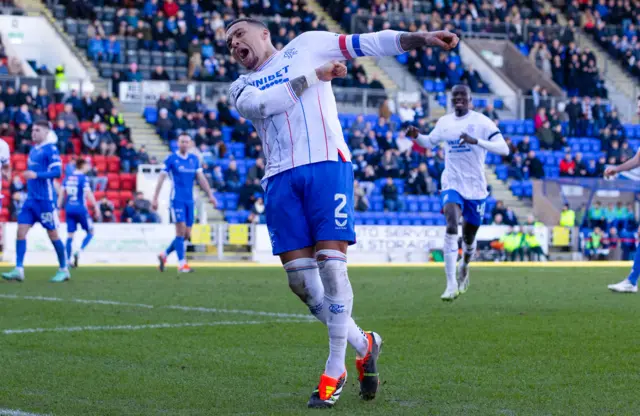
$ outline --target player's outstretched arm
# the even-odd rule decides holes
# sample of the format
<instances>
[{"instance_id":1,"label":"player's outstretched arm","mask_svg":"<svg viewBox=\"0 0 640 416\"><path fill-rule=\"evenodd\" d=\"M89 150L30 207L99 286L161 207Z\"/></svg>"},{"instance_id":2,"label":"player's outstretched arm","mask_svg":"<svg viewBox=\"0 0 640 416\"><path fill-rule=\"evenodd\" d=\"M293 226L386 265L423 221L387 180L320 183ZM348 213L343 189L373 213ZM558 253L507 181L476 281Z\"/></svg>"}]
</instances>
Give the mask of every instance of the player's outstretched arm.
<instances>
[{"instance_id":1,"label":"player's outstretched arm","mask_svg":"<svg viewBox=\"0 0 640 416\"><path fill-rule=\"evenodd\" d=\"M640 149L632 158L618 166L611 166L605 169L604 176L606 179L614 177L616 174L634 169L640 166Z\"/></svg>"},{"instance_id":2,"label":"player's outstretched arm","mask_svg":"<svg viewBox=\"0 0 640 416\"><path fill-rule=\"evenodd\" d=\"M482 147L488 151L499 155L506 156L510 153L509 148L506 142L503 137L499 131L495 131L488 136L487 140L479 140L472 137L465 133L460 136L460 144L465 143Z\"/></svg>"},{"instance_id":3,"label":"player's outstretched arm","mask_svg":"<svg viewBox=\"0 0 640 416\"><path fill-rule=\"evenodd\" d=\"M335 78L346 77L347 71L345 64L333 61L321 66L304 75L287 82L265 90L261 90L249 84L247 80L242 77L233 83L230 88L230 101L242 116L249 119L263 119L278 114L282 114L297 103L301 95L311 86L320 82L328 82Z\"/></svg>"},{"instance_id":4,"label":"player's outstretched arm","mask_svg":"<svg viewBox=\"0 0 640 416\"><path fill-rule=\"evenodd\" d=\"M406 131L406 135L413 140L420 146L424 148L431 148L437 145L441 140L439 133L438 125L437 124L430 134L426 135L420 134L418 129L414 126L410 126Z\"/></svg>"},{"instance_id":5,"label":"player's outstretched arm","mask_svg":"<svg viewBox=\"0 0 640 416\"><path fill-rule=\"evenodd\" d=\"M200 169L197 173L197 178L198 182L207 195L208 195L210 203L216 208L217 206L217 201L215 197L207 179L203 172Z\"/></svg>"},{"instance_id":6,"label":"player's outstretched arm","mask_svg":"<svg viewBox=\"0 0 640 416\"><path fill-rule=\"evenodd\" d=\"M453 49L458 45L459 39L457 35L448 31L420 32L405 32L390 30L361 34L347 35L321 31L309 31L299 37L306 45L313 48L315 54L326 59L345 59L349 60L367 56L393 56L400 55L408 51L424 47L436 47L448 51Z\"/></svg>"},{"instance_id":7,"label":"player's outstretched arm","mask_svg":"<svg viewBox=\"0 0 640 416\"><path fill-rule=\"evenodd\" d=\"M154 193L154 195L152 203L152 207L154 211L157 211L159 203L158 200L161 189L164 182L168 174L164 171L162 171L159 176L158 179Z\"/></svg>"}]
</instances>

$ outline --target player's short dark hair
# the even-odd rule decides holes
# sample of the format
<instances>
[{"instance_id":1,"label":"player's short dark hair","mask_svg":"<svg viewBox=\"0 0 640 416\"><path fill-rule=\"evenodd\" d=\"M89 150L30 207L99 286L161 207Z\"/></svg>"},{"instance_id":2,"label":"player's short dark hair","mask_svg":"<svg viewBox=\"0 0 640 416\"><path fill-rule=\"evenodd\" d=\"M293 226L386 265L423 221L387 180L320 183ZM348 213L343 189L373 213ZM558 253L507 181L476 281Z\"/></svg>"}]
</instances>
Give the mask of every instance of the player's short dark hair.
<instances>
[{"instance_id":1,"label":"player's short dark hair","mask_svg":"<svg viewBox=\"0 0 640 416\"><path fill-rule=\"evenodd\" d=\"M260 26L265 29L269 30L267 25L262 21L254 18L244 17L243 18L239 18L232 21L226 26L225 31L227 31L234 25L242 22L246 22L251 24Z\"/></svg>"},{"instance_id":2,"label":"player's short dark hair","mask_svg":"<svg viewBox=\"0 0 640 416\"><path fill-rule=\"evenodd\" d=\"M81 158L77 159L75 163L76 163L76 169L81 169L87 164L87 160L84 159L84 158Z\"/></svg>"},{"instance_id":3,"label":"player's short dark hair","mask_svg":"<svg viewBox=\"0 0 640 416\"><path fill-rule=\"evenodd\" d=\"M37 126L42 127L48 129L50 129L49 122L44 120L39 120L34 123L34 126Z\"/></svg>"},{"instance_id":4,"label":"player's short dark hair","mask_svg":"<svg viewBox=\"0 0 640 416\"><path fill-rule=\"evenodd\" d=\"M178 135L178 139L179 139L184 136L185 137L190 138L188 139L192 139L191 135L185 132L183 132Z\"/></svg>"}]
</instances>

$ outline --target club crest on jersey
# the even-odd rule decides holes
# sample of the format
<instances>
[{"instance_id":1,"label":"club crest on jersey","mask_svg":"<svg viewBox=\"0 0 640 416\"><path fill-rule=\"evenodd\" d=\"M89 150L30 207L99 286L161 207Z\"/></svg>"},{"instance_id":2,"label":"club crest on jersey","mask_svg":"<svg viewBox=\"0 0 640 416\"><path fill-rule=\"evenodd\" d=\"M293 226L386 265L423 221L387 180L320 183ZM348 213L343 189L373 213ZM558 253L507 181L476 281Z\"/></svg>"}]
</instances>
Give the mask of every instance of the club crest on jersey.
<instances>
[{"instance_id":1,"label":"club crest on jersey","mask_svg":"<svg viewBox=\"0 0 640 416\"><path fill-rule=\"evenodd\" d=\"M334 314L339 314L344 313L344 311L345 305L337 304L331 304L329 307L329 311Z\"/></svg>"},{"instance_id":2,"label":"club crest on jersey","mask_svg":"<svg viewBox=\"0 0 640 416\"><path fill-rule=\"evenodd\" d=\"M290 48L292 49L285 50L283 54L286 59L290 59L294 57L298 53L296 49L294 48Z\"/></svg>"}]
</instances>

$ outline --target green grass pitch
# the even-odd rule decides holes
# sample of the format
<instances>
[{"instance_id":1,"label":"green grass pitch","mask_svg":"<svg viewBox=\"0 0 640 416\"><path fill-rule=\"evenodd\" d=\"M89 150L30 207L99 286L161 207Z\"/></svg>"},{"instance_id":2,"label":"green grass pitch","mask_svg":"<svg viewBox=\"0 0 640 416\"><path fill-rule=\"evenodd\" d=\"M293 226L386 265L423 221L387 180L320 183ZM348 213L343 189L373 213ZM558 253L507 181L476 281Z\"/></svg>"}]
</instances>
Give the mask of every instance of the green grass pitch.
<instances>
[{"instance_id":1,"label":"green grass pitch","mask_svg":"<svg viewBox=\"0 0 640 416\"><path fill-rule=\"evenodd\" d=\"M319 413L305 409L307 400L322 371L328 350L327 331L320 323L305 320L306 309L289 291L284 273L280 268L200 268L197 273L176 278L174 269L162 274L151 268L82 268L73 272L72 281L59 285L47 283L54 268L28 268L25 283L0 283L0 414L7 409L60 416L79 415L300 415ZM386 343L379 363L382 384L375 402L360 401L352 349L348 351L350 378L334 412L350 415L640 415L640 349L639 296L609 294L606 284L618 281L628 272L623 268L501 268L472 268L470 292L448 305L438 299L445 285L441 268L352 268L350 274L355 294L354 314L361 327L378 331Z\"/></svg>"}]
</instances>

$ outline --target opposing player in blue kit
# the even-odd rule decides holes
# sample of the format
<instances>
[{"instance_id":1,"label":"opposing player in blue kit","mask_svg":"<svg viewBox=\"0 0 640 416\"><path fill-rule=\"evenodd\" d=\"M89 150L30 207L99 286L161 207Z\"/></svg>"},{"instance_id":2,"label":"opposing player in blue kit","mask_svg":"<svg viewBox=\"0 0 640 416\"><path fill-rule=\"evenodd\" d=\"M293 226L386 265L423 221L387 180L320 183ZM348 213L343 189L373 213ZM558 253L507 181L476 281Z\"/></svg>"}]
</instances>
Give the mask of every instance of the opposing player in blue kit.
<instances>
[{"instance_id":1,"label":"opposing player in blue kit","mask_svg":"<svg viewBox=\"0 0 640 416\"><path fill-rule=\"evenodd\" d=\"M185 259L185 239L189 239L194 219L195 207L193 193L194 180L196 179L209 197L209 201L216 207L217 202L200 165L199 158L194 154L189 152L192 146L192 138L187 134L181 134L178 139L178 150L167 157L164 163L164 168L158 179L152 204L154 210L158 209L158 199L163 183L168 175L172 181L172 187L170 207L171 216L176 228L176 236L166 251L159 255L159 270L164 272L167 256L175 250L179 261L178 273L188 273L192 272Z\"/></svg>"},{"instance_id":2,"label":"opposing player in blue kit","mask_svg":"<svg viewBox=\"0 0 640 416\"><path fill-rule=\"evenodd\" d=\"M29 231L34 224L39 223L45 228L57 254L59 265L59 269L50 282L63 282L70 279L70 275L67 266L65 248L59 238L57 230L59 221L55 198L54 185L53 180L62 176L61 161L56 145L46 142L49 131L49 124L45 121L37 121L32 128L32 138L35 144L30 151L28 159L28 170L22 174L27 181L27 198L17 218L18 222L16 245L16 251L17 255L16 266L13 270L2 274L5 280L24 281L24 259L26 252L26 238Z\"/></svg>"},{"instance_id":3,"label":"opposing player in blue kit","mask_svg":"<svg viewBox=\"0 0 640 416\"><path fill-rule=\"evenodd\" d=\"M227 45L234 58L251 72L239 77L230 87L230 101L242 116L251 120L262 141L267 163L262 185L265 190L265 213L273 254L279 256L287 274L290 288L307 306L312 314L327 326L329 337L329 356L319 383L308 401L309 408L329 408L335 405L346 383L347 375L345 361L347 342L356 350L356 365L359 375L361 397L367 401L375 398L379 383L377 365L382 339L376 332L363 332L352 319L353 293L347 270L347 248L355 242L353 188L354 182L350 151L345 141L331 84L332 79L347 76L347 67L338 61L366 56L396 56L409 50L430 46L451 50L456 47L459 38L449 31L411 33L388 30L372 33L347 35L318 31L303 32L279 51L273 46L267 26L257 19L240 18L227 25Z\"/></svg>"},{"instance_id":4,"label":"opposing player in blue kit","mask_svg":"<svg viewBox=\"0 0 640 416\"><path fill-rule=\"evenodd\" d=\"M80 252L85 250L93 237L93 223L85 201L87 200L98 209L95 197L91 189L88 178L85 176L89 168L88 163L83 159L76 160L76 168L74 172L64 179L63 184L58 197L58 208L64 208L66 213L67 233L67 237L66 248L68 263L73 264L73 267L78 267ZM85 231L86 235L82 242L81 247L79 251L73 252L73 237L79 225Z\"/></svg>"}]
</instances>

